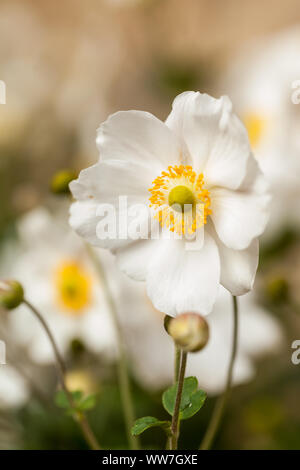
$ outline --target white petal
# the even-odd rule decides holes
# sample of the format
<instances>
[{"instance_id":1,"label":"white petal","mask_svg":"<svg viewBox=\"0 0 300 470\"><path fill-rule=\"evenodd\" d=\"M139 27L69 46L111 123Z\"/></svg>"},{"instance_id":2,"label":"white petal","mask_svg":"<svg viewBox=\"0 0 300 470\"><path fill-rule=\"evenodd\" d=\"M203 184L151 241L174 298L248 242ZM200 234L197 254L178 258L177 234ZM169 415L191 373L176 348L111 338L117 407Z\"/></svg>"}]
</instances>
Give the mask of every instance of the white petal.
<instances>
[{"instance_id":1,"label":"white petal","mask_svg":"<svg viewBox=\"0 0 300 470\"><path fill-rule=\"evenodd\" d=\"M239 298L241 315L240 330L240 343L245 353L254 357L257 356L268 353L276 353L282 345L283 336L278 322L263 308L255 303L254 295L249 294Z\"/></svg>"},{"instance_id":2,"label":"white petal","mask_svg":"<svg viewBox=\"0 0 300 470\"><path fill-rule=\"evenodd\" d=\"M173 130L179 139L184 160L191 160L191 156L195 139L193 134L194 130L192 125L194 116L189 115L190 110L197 95L197 93L188 91L180 94L174 99L171 112L165 122L168 127ZM201 154L203 158L203 163L201 166L200 154L198 167L202 167L207 158L207 154L203 151ZM198 148L198 155L200 151ZM189 163L192 164L192 161Z\"/></svg>"},{"instance_id":3,"label":"white petal","mask_svg":"<svg viewBox=\"0 0 300 470\"><path fill-rule=\"evenodd\" d=\"M227 247L219 240L217 242L219 250L221 269L221 276L220 283L233 295L239 296L246 293L252 289L258 264L259 250L259 244L257 239L255 239L246 250L234 250Z\"/></svg>"},{"instance_id":4,"label":"white petal","mask_svg":"<svg viewBox=\"0 0 300 470\"><path fill-rule=\"evenodd\" d=\"M258 193L256 194L261 194L266 193L269 189L269 185L259 166L258 162L255 159L252 154L251 154L248 160L247 165L246 175L239 188L240 191L252 191Z\"/></svg>"},{"instance_id":5,"label":"white petal","mask_svg":"<svg viewBox=\"0 0 300 470\"><path fill-rule=\"evenodd\" d=\"M222 242L228 247L233 249L242 250L248 247L254 238L256 238L262 234L267 224L269 214L268 207L270 199L269 195L259 195L252 193L241 192L218 188L214 188L211 192L211 208L212 212L211 216L217 233Z\"/></svg>"},{"instance_id":6,"label":"white petal","mask_svg":"<svg viewBox=\"0 0 300 470\"><path fill-rule=\"evenodd\" d=\"M110 356L115 356L117 351L114 326L112 322L111 316L107 308L103 302L98 302L97 308L90 311L83 316L78 335L88 347L90 349L96 353L102 352L107 354Z\"/></svg>"},{"instance_id":7,"label":"white petal","mask_svg":"<svg viewBox=\"0 0 300 470\"><path fill-rule=\"evenodd\" d=\"M117 264L120 269L126 274L133 279L138 281L142 281L146 280L147 273L149 264L159 246L160 240L154 240L148 239L146 240L139 240L127 246L121 248L116 251Z\"/></svg>"},{"instance_id":8,"label":"white petal","mask_svg":"<svg viewBox=\"0 0 300 470\"><path fill-rule=\"evenodd\" d=\"M180 149L179 142L174 133L161 121L151 114L143 111L122 111L111 115L98 129L96 142L100 153L100 158L103 160L113 159L142 164L158 174L160 173L161 169L178 161L180 157Z\"/></svg>"},{"instance_id":9,"label":"white petal","mask_svg":"<svg viewBox=\"0 0 300 470\"><path fill-rule=\"evenodd\" d=\"M204 176L208 185L213 186L222 186L231 189L237 189L245 177L248 159L251 153L248 137L245 127L236 115L232 113L227 102L227 97L224 97L224 105L222 115L220 118L218 131L214 139L207 163L204 169Z\"/></svg>"},{"instance_id":10,"label":"white petal","mask_svg":"<svg viewBox=\"0 0 300 470\"><path fill-rule=\"evenodd\" d=\"M6 364L0 366L0 408L6 409L10 407L22 406L28 400L29 396L29 390L27 385L22 376L12 367Z\"/></svg>"},{"instance_id":11,"label":"white petal","mask_svg":"<svg viewBox=\"0 0 300 470\"><path fill-rule=\"evenodd\" d=\"M192 159L195 170L203 172L206 183L210 186L222 186L234 189L238 188L245 176L247 161L250 154L250 148L247 133L242 123L232 111L232 106L230 100L224 96L219 99L215 99L206 94L187 92L178 96L174 101L172 111L166 121L167 125L175 131L181 140L186 143L182 145L184 151L185 145Z\"/></svg>"},{"instance_id":12,"label":"white petal","mask_svg":"<svg viewBox=\"0 0 300 470\"><path fill-rule=\"evenodd\" d=\"M124 195L128 196L128 203L133 204L147 201L149 197L148 190L153 180L153 176L151 172L140 164L136 163L130 163L118 160L109 160L111 161L100 162L80 172L79 178L70 183L70 189L74 197L79 201L86 200L94 201L101 203L118 204L118 197Z\"/></svg>"},{"instance_id":13,"label":"white petal","mask_svg":"<svg viewBox=\"0 0 300 470\"><path fill-rule=\"evenodd\" d=\"M145 228L146 233L150 216L147 212L147 204L149 196L148 189L151 185L152 178L150 172L138 163L127 163L123 161L112 160L105 162L101 162L81 172L79 178L70 184L70 189L79 202L74 203L70 210L70 224L77 233L93 245L111 249L128 244L132 241L127 235L126 226L130 227L130 221L137 218ZM108 230L106 225L101 228L99 222L108 216L109 209L111 227L116 229L111 237L107 238L101 233ZM130 209L137 208L137 204L142 205L143 210L137 217L137 213L130 215Z\"/></svg>"},{"instance_id":14,"label":"white petal","mask_svg":"<svg viewBox=\"0 0 300 470\"><path fill-rule=\"evenodd\" d=\"M146 282L148 295L157 309L169 315L174 316L187 311L195 311L205 315L211 311L217 295L220 275L220 266L218 250L216 244L209 234L205 234L205 238L203 248L198 251L188 251L183 240L161 240L159 247L149 266Z\"/></svg>"},{"instance_id":15,"label":"white petal","mask_svg":"<svg viewBox=\"0 0 300 470\"><path fill-rule=\"evenodd\" d=\"M217 127L221 105L219 101L212 98L208 95L197 92L184 92L176 97L173 103L171 112L166 121L167 126L170 127L179 138L182 146L192 158L195 171L202 171L208 158L212 139Z\"/></svg>"},{"instance_id":16,"label":"white petal","mask_svg":"<svg viewBox=\"0 0 300 470\"><path fill-rule=\"evenodd\" d=\"M97 204L86 201L80 201L72 204L70 208L70 214L69 223L74 230L89 243L95 246L112 250L116 249L129 244L139 238L143 238L143 234L147 235L150 227L150 214L147 210L147 206L142 206L143 211L132 216L128 215L127 210L122 211L118 208L109 220L112 221L111 228L111 235L107 232L108 230L106 223L101 224L99 223L109 217L106 214L107 209L106 205ZM136 232L130 236L119 221L119 217L126 219L128 230L132 225L133 221L135 221ZM102 215L99 215L102 208L103 210Z\"/></svg>"},{"instance_id":17,"label":"white petal","mask_svg":"<svg viewBox=\"0 0 300 470\"><path fill-rule=\"evenodd\" d=\"M198 354L190 354L188 359L186 372L187 376L197 376L200 388L211 394L218 394L223 393L226 383L231 352L231 334L224 334L224 330L219 329L221 325L215 326L213 319L213 312L208 318L211 337L206 347ZM255 374L254 366L248 357L244 354L238 353L235 361L232 382L234 386L251 380Z\"/></svg>"},{"instance_id":18,"label":"white petal","mask_svg":"<svg viewBox=\"0 0 300 470\"><path fill-rule=\"evenodd\" d=\"M98 206L95 202L83 201L73 203L70 207L70 215L69 222L72 228L82 237L89 243L93 245L98 246L99 244L99 240L97 236L96 229L98 223L100 218L97 214Z\"/></svg>"}]
</instances>

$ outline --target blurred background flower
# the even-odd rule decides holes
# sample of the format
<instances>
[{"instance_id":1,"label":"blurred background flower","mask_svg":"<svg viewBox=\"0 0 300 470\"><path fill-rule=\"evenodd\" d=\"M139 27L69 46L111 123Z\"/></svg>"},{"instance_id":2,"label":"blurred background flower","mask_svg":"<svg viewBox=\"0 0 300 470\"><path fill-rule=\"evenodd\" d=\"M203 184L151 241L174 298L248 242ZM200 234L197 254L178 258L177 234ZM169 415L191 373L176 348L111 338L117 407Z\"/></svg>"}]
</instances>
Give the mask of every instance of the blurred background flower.
<instances>
[{"instance_id":1,"label":"blurred background flower","mask_svg":"<svg viewBox=\"0 0 300 470\"><path fill-rule=\"evenodd\" d=\"M291 363L291 343L300 337L300 228L299 219L300 105L292 97L297 97L297 83L300 79L300 13L297 0L286 0L283 9L281 0L226 1L208 0L91 0L88 6L79 0L41 1L1 0L0 5L0 79L6 83L6 104L0 104L0 270L2 278L17 277L24 285L27 297L42 310L54 333L67 363L69 388L97 394L97 406L88 416L101 444L108 448L123 448L127 446L117 384L115 336L103 290L82 242L67 226L67 201L49 194L51 175L63 168L70 168L77 172L98 159L95 143L96 128L109 114L120 109L145 109L165 120L172 100L178 93L190 89L205 91L213 95L228 94L233 99L235 110L247 126L254 153L270 184L274 199L270 225L262 240L259 272L253 293L241 298L241 335L234 387L228 409L215 448L300 449L299 367ZM0 337L7 345L7 365L0 365L0 448L67 449L86 447L75 424L56 407L53 400L58 384L51 351L40 327L24 308L1 313ZM173 344L163 328L163 316L153 309L142 284L133 284L116 270L108 253L100 251L99 256L104 267L116 302L128 352L132 385L137 416L147 415L164 416L160 403L160 390L172 381ZM210 393L201 413L182 426L180 447L191 448L198 446L209 419L216 397L221 392L230 349L231 319L230 298L221 292L216 308L208 318L211 336L207 348L189 357L188 373L197 375L200 385ZM143 438L143 444L150 448L161 448L161 434L150 430Z\"/></svg>"},{"instance_id":2,"label":"blurred background flower","mask_svg":"<svg viewBox=\"0 0 300 470\"><path fill-rule=\"evenodd\" d=\"M25 404L29 396L28 389L26 383L20 374L11 366L7 365L7 367L1 367L0 372L0 409L6 408L5 409L12 407L19 407Z\"/></svg>"},{"instance_id":3,"label":"blurred background flower","mask_svg":"<svg viewBox=\"0 0 300 470\"><path fill-rule=\"evenodd\" d=\"M23 286L26 298L33 299L53 332L64 356L74 340L78 340L88 349L94 352L103 354L109 357L115 355L115 337L113 327L103 291L87 253L85 245L81 241L69 228L67 224L67 213L52 215L42 208L38 208L23 216L19 221L17 227L19 238L19 245L15 247L14 254L8 261L9 265L3 267L10 278L18 279ZM37 362L45 363L54 361L54 356L52 348L46 335L41 331L41 327L26 305L22 305L10 314L8 320L11 333L15 340L23 345L27 345L32 359Z\"/></svg>"},{"instance_id":4,"label":"blurred background flower","mask_svg":"<svg viewBox=\"0 0 300 470\"><path fill-rule=\"evenodd\" d=\"M300 43L300 28L295 28L279 33L269 38L257 40L243 48L236 59L232 63L224 84L221 85L221 92L225 91L230 94L238 113L247 127L251 144L256 158L270 184L273 197L273 208L267 231L264 236L270 238L275 236L282 228L289 226L299 229L300 225L298 206L299 196L300 161L299 157L300 145L299 128L300 110L297 101L300 85L299 79L300 73L299 49Z\"/></svg>"}]
</instances>

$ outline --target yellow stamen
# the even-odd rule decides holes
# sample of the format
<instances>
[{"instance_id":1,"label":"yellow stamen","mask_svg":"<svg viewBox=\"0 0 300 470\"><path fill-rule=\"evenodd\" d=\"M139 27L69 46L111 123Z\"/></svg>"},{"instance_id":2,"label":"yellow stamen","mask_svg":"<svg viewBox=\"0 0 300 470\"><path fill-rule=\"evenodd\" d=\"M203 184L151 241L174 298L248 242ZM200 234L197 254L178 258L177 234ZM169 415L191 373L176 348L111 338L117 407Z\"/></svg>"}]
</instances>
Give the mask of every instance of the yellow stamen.
<instances>
[{"instance_id":1,"label":"yellow stamen","mask_svg":"<svg viewBox=\"0 0 300 470\"><path fill-rule=\"evenodd\" d=\"M62 309L68 313L75 315L81 314L86 307L90 304L91 299L92 283L89 274L77 262L71 261L65 261L59 265L55 273L55 284L57 301Z\"/></svg>"},{"instance_id":2,"label":"yellow stamen","mask_svg":"<svg viewBox=\"0 0 300 470\"><path fill-rule=\"evenodd\" d=\"M187 165L168 166L168 171L164 171L152 182L153 186L149 190L151 194L149 199L151 207L156 209L155 217L158 219L161 226L166 226L171 232L175 232L180 235L187 233L192 234L199 228L207 223L207 216L211 214L210 205L210 194L208 190L204 188L204 179L202 173L198 174L194 171L192 167Z\"/></svg>"}]
</instances>

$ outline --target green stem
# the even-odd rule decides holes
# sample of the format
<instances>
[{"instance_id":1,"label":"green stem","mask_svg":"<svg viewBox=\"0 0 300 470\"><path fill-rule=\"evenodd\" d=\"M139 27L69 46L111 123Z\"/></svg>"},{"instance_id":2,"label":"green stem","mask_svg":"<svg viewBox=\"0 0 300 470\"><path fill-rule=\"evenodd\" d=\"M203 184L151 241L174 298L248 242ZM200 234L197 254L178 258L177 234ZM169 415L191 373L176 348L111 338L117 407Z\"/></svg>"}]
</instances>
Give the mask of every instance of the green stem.
<instances>
[{"instance_id":1,"label":"green stem","mask_svg":"<svg viewBox=\"0 0 300 470\"><path fill-rule=\"evenodd\" d=\"M184 379L187 360L187 353L182 351L181 357L181 361L178 380L178 385L175 403L171 426L172 439L171 444L171 450L176 450L178 445L179 432L180 420L179 416L180 410L180 406L182 395Z\"/></svg>"},{"instance_id":2,"label":"green stem","mask_svg":"<svg viewBox=\"0 0 300 470\"><path fill-rule=\"evenodd\" d=\"M174 368L174 383L176 383L177 382L179 378L179 374L181 359L181 350L175 343L174 345L175 351Z\"/></svg>"},{"instance_id":3,"label":"green stem","mask_svg":"<svg viewBox=\"0 0 300 470\"><path fill-rule=\"evenodd\" d=\"M68 389L65 382L65 378L66 368L62 356L61 356L53 335L48 325L43 317L37 309L28 301L24 298L23 302L31 311L35 316L41 324L49 339L53 349L56 360L59 378L61 385L67 397L71 407L76 413L76 420L78 423L89 446L94 450L101 450L97 440L90 427L86 417L84 413L76 411L76 406L73 400L72 395Z\"/></svg>"},{"instance_id":4,"label":"green stem","mask_svg":"<svg viewBox=\"0 0 300 470\"><path fill-rule=\"evenodd\" d=\"M231 355L230 362L227 375L227 379L224 393L218 400L215 406L211 420L204 437L201 445L199 450L206 450L210 449L213 443L220 425L231 391L233 371L237 351L238 335L238 308L237 297L233 296L233 316L234 320L233 333L232 350Z\"/></svg>"},{"instance_id":5,"label":"green stem","mask_svg":"<svg viewBox=\"0 0 300 470\"><path fill-rule=\"evenodd\" d=\"M174 384L178 383L180 367L181 359L181 349L177 346L175 342L174 343ZM172 448L172 436L171 436L167 438L166 449L167 450L173 449Z\"/></svg>"},{"instance_id":6,"label":"green stem","mask_svg":"<svg viewBox=\"0 0 300 470\"><path fill-rule=\"evenodd\" d=\"M95 254L92 248L88 245L86 245L90 257L98 273L100 280L105 292L107 303L109 307L117 338L119 358L118 359L118 378L120 389L121 398L126 426L127 436L130 448L135 450L139 449L139 442L137 438L130 433L135 420L134 412L127 367L126 354L123 340L121 327L119 321L116 307L106 276L99 258Z\"/></svg>"}]
</instances>

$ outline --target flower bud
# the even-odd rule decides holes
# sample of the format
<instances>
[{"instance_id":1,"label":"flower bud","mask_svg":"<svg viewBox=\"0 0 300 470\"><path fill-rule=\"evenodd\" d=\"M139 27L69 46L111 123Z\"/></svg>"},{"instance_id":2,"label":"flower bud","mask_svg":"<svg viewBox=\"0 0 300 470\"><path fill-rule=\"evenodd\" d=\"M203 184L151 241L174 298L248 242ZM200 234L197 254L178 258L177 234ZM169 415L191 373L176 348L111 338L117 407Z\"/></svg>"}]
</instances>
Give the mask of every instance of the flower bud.
<instances>
[{"instance_id":1,"label":"flower bud","mask_svg":"<svg viewBox=\"0 0 300 470\"><path fill-rule=\"evenodd\" d=\"M82 369L77 369L75 370L69 371L66 373L65 380L67 388L72 392L80 390L86 396L98 392L98 385L94 377L89 372Z\"/></svg>"},{"instance_id":2,"label":"flower bud","mask_svg":"<svg viewBox=\"0 0 300 470\"><path fill-rule=\"evenodd\" d=\"M6 281L0 281L0 305L9 310L13 309L19 306L23 302L24 298L24 291L22 285L18 282L14 280L10 280Z\"/></svg>"},{"instance_id":3,"label":"flower bud","mask_svg":"<svg viewBox=\"0 0 300 470\"><path fill-rule=\"evenodd\" d=\"M204 318L200 315L192 312L190 313L185 313L169 320L166 327L168 332L175 342L177 346L186 352L197 352L204 348L208 341L209 337L209 329L208 324Z\"/></svg>"},{"instance_id":4,"label":"flower bud","mask_svg":"<svg viewBox=\"0 0 300 470\"><path fill-rule=\"evenodd\" d=\"M54 175L52 179L50 187L52 192L59 195L65 194L69 194L70 192L69 188L69 184L72 180L76 179L78 175L77 175L75 171L67 169L63 170L61 170Z\"/></svg>"},{"instance_id":5,"label":"flower bud","mask_svg":"<svg viewBox=\"0 0 300 470\"><path fill-rule=\"evenodd\" d=\"M85 351L85 346L83 342L79 339L77 338L75 338L71 341L70 346L70 351L72 355L73 356L77 358L82 355Z\"/></svg>"}]
</instances>

